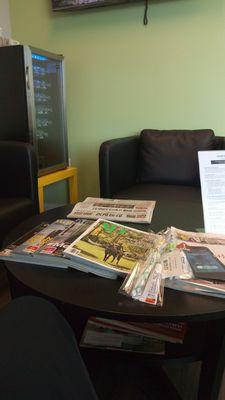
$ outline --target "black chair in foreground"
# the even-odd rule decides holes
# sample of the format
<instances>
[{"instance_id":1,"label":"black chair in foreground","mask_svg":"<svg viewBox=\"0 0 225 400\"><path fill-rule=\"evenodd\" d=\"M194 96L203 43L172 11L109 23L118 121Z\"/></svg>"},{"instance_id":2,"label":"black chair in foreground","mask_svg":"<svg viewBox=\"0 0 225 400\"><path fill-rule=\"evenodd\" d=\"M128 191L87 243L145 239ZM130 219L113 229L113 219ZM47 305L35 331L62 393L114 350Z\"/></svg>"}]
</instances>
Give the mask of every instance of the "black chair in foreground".
<instances>
[{"instance_id":1,"label":"black chair in foreground","mask_svg":"<svg viewBox=\"0 0 225 400\"><path fill-rule=\"evenodd\" d=\"M38 190L37 167L36 155L31 145L27 143L10 141L0 141L0 249L4 239L8 232L25 219L39 212L38 197Z\"/></svg>"},{"instance_id":2,"label":"black chair in foreground","mask_svg":"<svg viewBox=\"0 0 225 400\"><path fill-rule=\"evenodd\" d=\"M53 304L39 297L26 296L14 300L8 305L0 311L0 399L11 400L54 400L58 399L65 400L98 400L94 390L78 348L72 329Z\"/></svg>"}]
</instances>

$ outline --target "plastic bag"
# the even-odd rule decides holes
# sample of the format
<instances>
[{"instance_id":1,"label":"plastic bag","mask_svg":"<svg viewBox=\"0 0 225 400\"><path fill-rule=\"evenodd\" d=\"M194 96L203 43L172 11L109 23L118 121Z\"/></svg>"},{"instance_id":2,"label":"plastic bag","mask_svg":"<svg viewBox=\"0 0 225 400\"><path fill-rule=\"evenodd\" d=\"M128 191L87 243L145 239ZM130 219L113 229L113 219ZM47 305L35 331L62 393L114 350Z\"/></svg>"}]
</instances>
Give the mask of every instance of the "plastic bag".
<instances>
[{"instance_id":1,"label":"plastic bag","mask_svg":"<svg viewBox=\"0 0 225 400\"><path fill-rule=\"evenodd\" d=\"M130 272L125 279L122 285L119 290L119 294L120 293L130 296L134 299L143 302L154 305L158 305L162 306L163 302L164 290L163 266L160 260L162 253L166 250L167 244L168 244L164 235L162 235L157 237L153 247L150 251L148 256L145 262L139 262Z\"/></svg>"}]
</instances>

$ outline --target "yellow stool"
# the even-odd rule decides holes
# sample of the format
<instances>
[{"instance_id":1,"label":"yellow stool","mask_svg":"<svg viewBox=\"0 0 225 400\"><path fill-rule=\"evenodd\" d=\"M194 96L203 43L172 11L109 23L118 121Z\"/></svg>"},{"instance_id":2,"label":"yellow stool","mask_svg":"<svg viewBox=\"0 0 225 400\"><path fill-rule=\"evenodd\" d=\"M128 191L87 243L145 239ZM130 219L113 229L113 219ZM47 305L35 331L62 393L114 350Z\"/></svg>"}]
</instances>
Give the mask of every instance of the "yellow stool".
<instances>
[{"instance_id":1,"label":"yellow stool","mask_svg":"<svg viewBox=\"0 0 225 400\"><path fill-rule=\"evenodd\" d=\"M38 186L39 206L40 212L44 212L44 193L43 189L44 187L59 181L66 179L68 179L69 189L69 200L70 204L73 204L77 202L77 168L71 167L69 167L62 170L57 171L40 177L38 179Z\"/></svg>"}]
</instances>

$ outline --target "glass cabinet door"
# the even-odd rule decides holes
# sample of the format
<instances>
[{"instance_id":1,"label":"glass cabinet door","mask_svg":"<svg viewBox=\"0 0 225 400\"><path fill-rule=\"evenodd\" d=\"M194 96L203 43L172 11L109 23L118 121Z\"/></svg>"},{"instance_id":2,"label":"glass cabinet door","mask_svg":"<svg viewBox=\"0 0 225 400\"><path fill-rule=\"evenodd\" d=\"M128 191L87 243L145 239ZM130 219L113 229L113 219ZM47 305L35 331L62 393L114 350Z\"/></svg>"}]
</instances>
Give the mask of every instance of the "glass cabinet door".
<instances>
[{"instance_id":1,"label":"glass cabinet door","mask_svg":"<svg viewBox=\"0 0 225 400\"><path fill-rule=\"evenodd\" d=\"M50 55L50 53L41 52L41 53L32 50L32 64L33 74L34 96L36 120L36 144L38 153L39 171L45 173L61 165L63 167L67 165L67 148L66 131L64 110L63 75L63 57Z\"/></svg>"}]
</instances>

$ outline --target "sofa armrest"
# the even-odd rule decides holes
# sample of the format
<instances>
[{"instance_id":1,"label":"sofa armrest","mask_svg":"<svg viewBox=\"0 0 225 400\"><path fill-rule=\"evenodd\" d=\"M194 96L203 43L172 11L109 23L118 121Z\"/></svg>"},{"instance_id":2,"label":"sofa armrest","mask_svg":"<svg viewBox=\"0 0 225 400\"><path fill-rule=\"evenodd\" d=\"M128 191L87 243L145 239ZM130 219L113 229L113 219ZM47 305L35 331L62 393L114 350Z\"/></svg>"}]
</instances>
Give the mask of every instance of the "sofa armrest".
<instances>
[{"instance_id":1,"label":"sofa armrest","mask_svg":"<svg viewBox=\"0 0 225 400\"><path fill-rule=\"evenodd\" d=\"M218 150L225 150L225 137L219 136L215 136L215 149Z\"/></svg>"},{"instance_id":2,"label":"sofa armrest","mask_svg":"<svg viewBox=\"0 0 225 400\"><path fill-rule=\"evenodd\" d=\"M119 191L127 188L136 183L137 171L137 165L139 141L139 136L131 136L133 137L128 137L109 140L105 142L100 146L99 157L99 166L100 188L100 195L104 198L111 198Z\"/></svg>"},{"instance_id":3,"label":"sofa armrest","mask_svg":"<svg viewBox=\"0 0 225 400\"><path fill-rule=\"evenodd\" d=\"M4 198L11 197L27 197L33 201L36 213L39 209L38 204L38 190L37 167L37 162L36 155L32 146L28 143L11 141L0 141L0 197Z\"/></svg>"}]
</instances>

